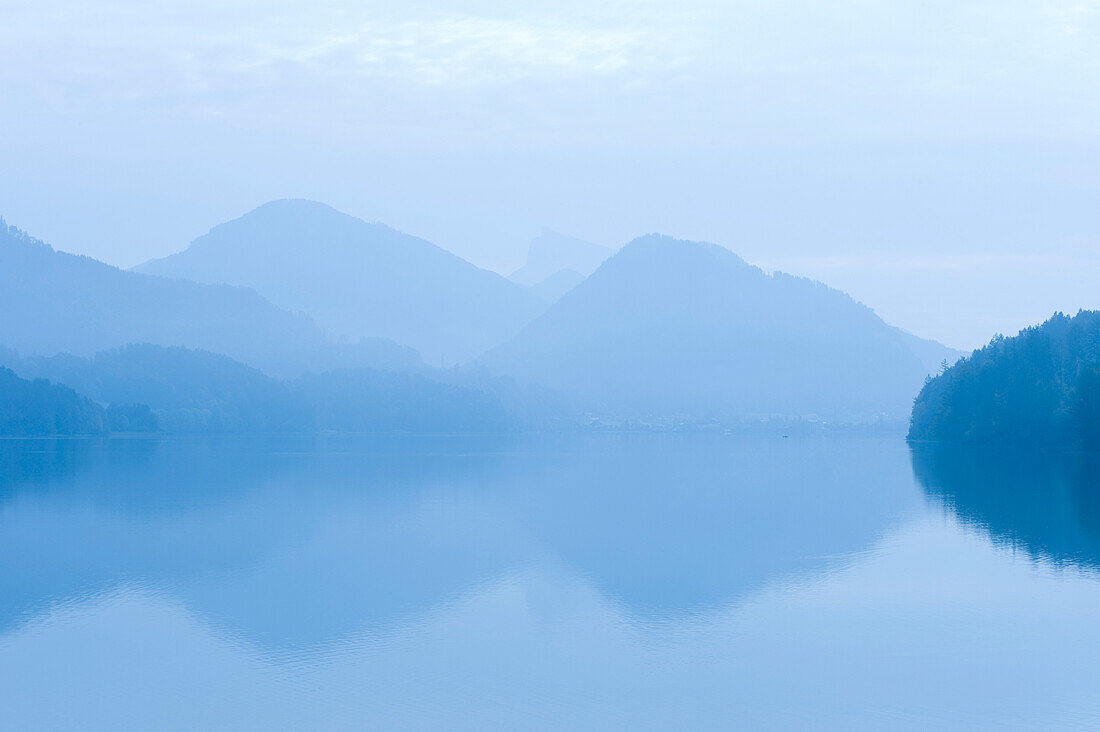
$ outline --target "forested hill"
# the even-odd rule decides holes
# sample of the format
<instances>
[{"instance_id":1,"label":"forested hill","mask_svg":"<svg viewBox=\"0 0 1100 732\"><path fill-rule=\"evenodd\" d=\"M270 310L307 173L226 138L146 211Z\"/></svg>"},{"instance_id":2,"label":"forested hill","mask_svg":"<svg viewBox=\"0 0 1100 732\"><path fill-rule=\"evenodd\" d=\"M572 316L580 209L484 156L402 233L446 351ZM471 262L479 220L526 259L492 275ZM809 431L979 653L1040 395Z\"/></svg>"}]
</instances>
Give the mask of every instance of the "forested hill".
<instances>
[{"instance_id":1,"label":"forested hill","mask_svg":"<svg viewBox=\"0 0 1100 732\"><path fill-rule=\"evenodd\" d=\"M103 431L105 425L69 427L80 407L89 407L112 432L162 432L177 433L354 431L358 432L471 433L505 432L513 428L513 416L499 397L479 387L439 381L424 374L388 372L366 369L342 369L283 381L222 355L191 349L143 344L132 344L84 358L68 354L23 358L9 349L0 348L0 360L14 371L3 370L16 384L0 393L11 397L0 404L12 426L4 434L62 434ZM44 379L73 388L55 387ZM18 428L24 422L33 428Z\"/></svg>"},{"instance_id":2,"label":"forested hill","mask_svg":"<svg viewBox=\"0 0 1100 732\"><path fill-rule=\"evenodd\" d=\"M1001 336L925 384L914 403L909 433L909 439L947 442L1032 445L1093 448L1100 446L1100 311L1082 311L1072 318L1059 312L1043 324L1026 329L1010 339Z\"/></svg>"},{"instance_id":3,"label":"forested hill","mask_svg":"<svg viewBox=\"0 0 1100 732\"><path fill-rule=\"evenodd\" d=\"M51 383L45 379L23 380L10 370L0 366L0 436L32 436L55 435L98 434L106 431L106 414L102 407L67 387Z\"/></svg>"}]
</instances>

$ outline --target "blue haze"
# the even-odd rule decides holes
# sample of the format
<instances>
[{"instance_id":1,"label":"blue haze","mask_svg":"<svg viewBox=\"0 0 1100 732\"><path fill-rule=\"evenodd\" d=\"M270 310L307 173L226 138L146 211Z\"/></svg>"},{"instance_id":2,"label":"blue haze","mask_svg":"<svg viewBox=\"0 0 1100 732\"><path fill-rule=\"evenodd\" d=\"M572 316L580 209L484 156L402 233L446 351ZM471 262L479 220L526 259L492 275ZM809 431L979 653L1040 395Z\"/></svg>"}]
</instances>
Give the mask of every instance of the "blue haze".
<instances>
[{"instance_id":1,"label":"blue haze","mask_svg":"<svg viewBox=\"0 0 1100 732\"><path fill-rule=\"evenodd\" d=\"M1100 0L725 1L284 0L43 0L5 4L0 13L0 729L44 729L1100 729L1096 665L1100 651L1100 273Z\"/></svg>"},{"instance_id":2,"label":"blue haze","mask_svg":"<svg viewBox=\"0 0 1100 732\"><path fill-rule=\"evenodd\" d=\"M595 245L549 233L533 243L525 281L537 286L572 276L557 292L542 293L477 267L429 242L347 216L315 201L277 200L213 229L180 253L127 272L86 257L59 252L12 226L0 231L0 301L8 315L0 324L0 362L27 378L48 378L116 410L126 428L156 423L170 431L302 430L477 432L535 427L620 426L742 427L769 423L863 425L902 429L922 380L961 354L886 324L871 309L816 281L759 270L720 246L651 235L633 241L612 256Z\"/></svg>"}]
</instances>

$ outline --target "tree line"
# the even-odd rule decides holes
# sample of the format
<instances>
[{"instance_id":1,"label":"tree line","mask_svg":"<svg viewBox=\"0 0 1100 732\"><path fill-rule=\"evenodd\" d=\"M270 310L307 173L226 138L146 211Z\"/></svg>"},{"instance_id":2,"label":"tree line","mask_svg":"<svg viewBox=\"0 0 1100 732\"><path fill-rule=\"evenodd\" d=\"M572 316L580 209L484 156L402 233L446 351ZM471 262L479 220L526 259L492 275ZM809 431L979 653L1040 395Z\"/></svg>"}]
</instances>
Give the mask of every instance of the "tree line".
<instances>
[{"instance_id":1,"label":"tree line","mask_svg":"<svg viewBox=\"0 0 1100 732\"><path fill-rule=\"evenodd\" d=\"M909 431L909 439L964 443L1007 444L1094 448L1100 446L1100 311L1081 311L1073 318L1059 312L1042 324L1025 329L1014 337L997 336L986 346L926 382L914 402Z\"/></svg>"}]
</instances>

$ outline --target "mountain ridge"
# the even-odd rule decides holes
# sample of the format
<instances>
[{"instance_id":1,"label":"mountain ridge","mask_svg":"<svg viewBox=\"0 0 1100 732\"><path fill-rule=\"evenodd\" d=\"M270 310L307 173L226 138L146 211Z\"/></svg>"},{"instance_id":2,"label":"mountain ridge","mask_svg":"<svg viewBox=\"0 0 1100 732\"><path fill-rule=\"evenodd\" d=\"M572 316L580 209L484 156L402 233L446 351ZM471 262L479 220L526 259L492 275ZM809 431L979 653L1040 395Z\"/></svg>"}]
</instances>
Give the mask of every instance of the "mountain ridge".
<instances>
[{"instance_id":1,"label":"mountain ridge","mask_svg":"<svg viewBox=\"0 0 1100 732\"><path fill-rule=\"evenodd\" d=\"M612 249L581 239L563 234L547 228L529 242L525 264L509 275L509 279L527 286L534 286L564 269L572 269L584 276L590 274L605 260L614 253Z\"/></svg>"},{"instance_id":2,"label":"mountain ridge","mask_svg":"<svg viewBox=\"0 0 1100 732\"><path fill-rule=\"evenodd\" d=\"M846 294L817 282L781 273L765 273L722 246L650 234L631 241L516 336L481 359L486 368L524 382L535 382L571 395L590 410L623 415L682 415L687 418L743 419L748 415L797 418L826 417L848 421L903 420L927 370L893 327Z\"/></svg>"},{"instance_id":3,"label":"mountain ridge","mask_svg":"<svg viewBox=\"0 0 1100 732\"><path fill-rule=\"evenodd\" d=\"M506 340L542 310L544 303L524 288L491 271L483 269L434 244L377 222L369 223L318 202L301 199L281 199L267 203L235 219L217 225L179 253L139 265L134 271L202 282L218 282L249 286L281 307L310 314L330 335L353 337L384 337L418 349L429 363L461 363Z\"/></svg>"},{"instance_id":4,"label":"mountain ridge","mask_svg":"<svg viewBox=\"0 0 1100 732\"><path fill-rule=\"evenodd\" d=\"M124 270L86 256L63 252L0 219L0 309L8 316L0 320L0 344L30 355L48 356L63 351L83 356L136 342L196 348L222 354L267 371L284 374L339 365L384 363L395 368L416 368L420 355L388 342L367 340L357 343L333 343L308 316L280 309L250 288L231 285L198 283Z\"/></svg>"}]
</instances>

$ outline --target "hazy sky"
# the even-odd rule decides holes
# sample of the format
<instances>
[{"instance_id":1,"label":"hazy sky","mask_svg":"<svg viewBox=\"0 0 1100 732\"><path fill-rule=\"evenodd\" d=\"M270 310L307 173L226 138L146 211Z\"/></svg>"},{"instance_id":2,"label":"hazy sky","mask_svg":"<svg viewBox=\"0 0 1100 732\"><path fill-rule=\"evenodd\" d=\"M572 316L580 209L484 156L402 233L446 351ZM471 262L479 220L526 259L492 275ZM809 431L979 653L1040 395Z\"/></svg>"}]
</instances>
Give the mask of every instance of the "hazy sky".
<instances>
[{"instance_id":1,"label":"hazy sky","mask_svg":"<svg viewBox=\"0 0 1100 732\"><path fill-rule=\"evenodd\" d=\"M814 276L852 293L899 326L967 348L1060 310L1100 306L1100 2L798 0L503 3L193 0L164 2L0 1L0 216L57 246L127 266L183 248L193 237L274 197L308 197L427 238L484 266L507 272L521 264L526 242L544 226L613 246L650 231L715 241L762 265Z\"/></svg>"}]
</instances>

